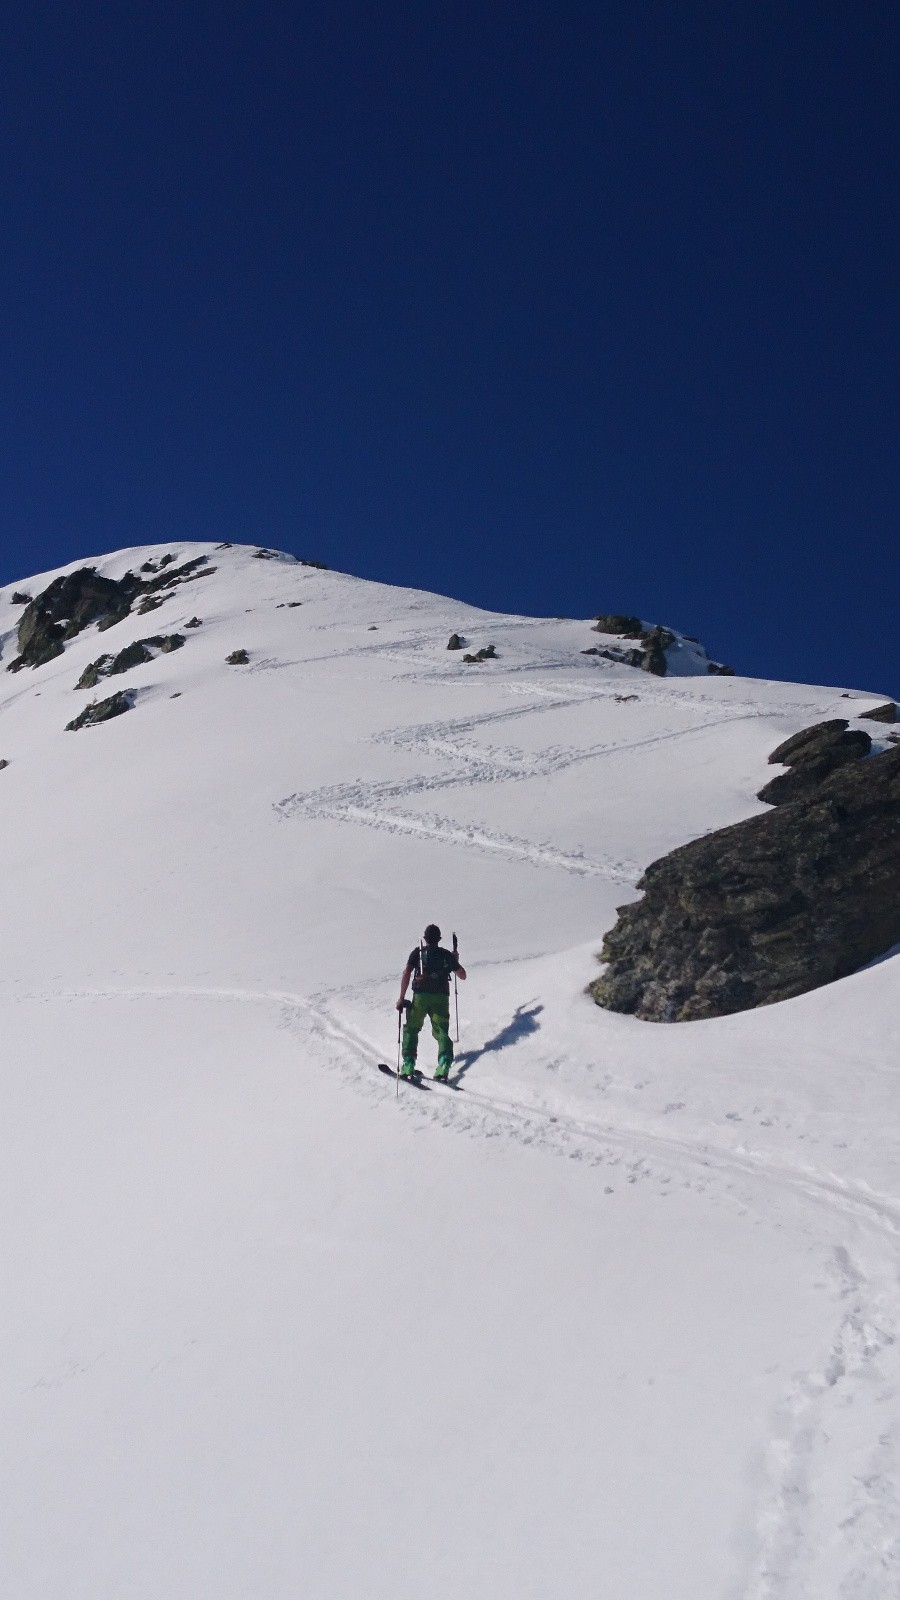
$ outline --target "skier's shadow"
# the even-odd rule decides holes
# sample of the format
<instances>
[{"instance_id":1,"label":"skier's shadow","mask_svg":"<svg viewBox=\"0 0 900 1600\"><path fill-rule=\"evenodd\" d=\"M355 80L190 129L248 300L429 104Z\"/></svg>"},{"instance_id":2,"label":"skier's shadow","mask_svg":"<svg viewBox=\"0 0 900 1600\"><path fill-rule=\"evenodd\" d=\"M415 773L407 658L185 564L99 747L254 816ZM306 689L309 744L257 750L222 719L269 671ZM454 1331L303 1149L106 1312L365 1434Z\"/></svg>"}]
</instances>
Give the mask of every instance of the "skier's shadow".
<instances>
[{"instance_id":1,"label":"skier's shadow","mask_svg":"<svg viewBox=\"0 0 900 1600\"><path fill-rule=\"evenodd\" d=\"M540 1024L537 1019L544 1009L543 1005L538 1003L527 1003L516 1008L512 1018L501 1030L477 1049L460 1052L455 1055L454 1065L457 1069L454 1074L454 1082L458 1083L477 1060L487 1053L499 1051L539 1030Z\"/></svg>"}]
</instances>

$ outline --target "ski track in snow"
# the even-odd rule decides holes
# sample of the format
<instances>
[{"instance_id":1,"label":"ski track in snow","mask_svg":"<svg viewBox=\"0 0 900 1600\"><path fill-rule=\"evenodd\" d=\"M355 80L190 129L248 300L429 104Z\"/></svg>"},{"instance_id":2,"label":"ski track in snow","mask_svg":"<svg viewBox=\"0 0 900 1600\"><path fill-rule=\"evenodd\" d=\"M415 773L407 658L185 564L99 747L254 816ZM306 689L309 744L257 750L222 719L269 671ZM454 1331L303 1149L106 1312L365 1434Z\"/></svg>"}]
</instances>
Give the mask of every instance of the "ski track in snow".
<instances>
[{"instance_id":1,"label":"ski track in snow","mask_svg":"<svg viewBox=\"0 0 900 1600\"><path fill-rule=\"evenodd\" d=\"M815 1563L825 1541L840 1533L848 1563L834 1600L896 1600L900 1578L900 1540L896 1512L900 1487L900 1428L895 1405L900 1386L896 1242L900 1235L900 1198L766 1156L664 1135L645 1127L604 1124L587 1117L546 1110L465 1087L463 1096L437 1087L429 1096L398 1087L377 1074L378 1047L334 1010L335 991L308 998L290 991L190 986L84 987L73 990L19 992L19 999L223 999L278 1007L279 1025L308 1045L355 1090L388 1113L421 1119L473 1138L497 1138L598 1169L598 1177L631 1185L651 1181L662 1198L677 1184L763 1220L765 1195L780 1190L808 1207L806 1231L816 1252L826 1254L839 1314L816 1367L793 1376L774 1415L742 1541L752 1551L734 1600L815 1600ZM872 1413L864 1461L852 1472L838 1446L836 1453L840 1481L835 1491L830 1443L843 1418L867 1406ZM842 1219L860 1228L866 1245L868 1276L842 1243L835 1243L830 1222ZM872 1245L883 1257L872 1269ZM608 1180L603 1193L616 1192Z\"/></svg>"},{"instance_id":2,"label":"ski track in snow","mask_svg":"<svg viewBox=\"0 0 900 1600\"><path fill-rule=\"evenodd\" d=\"M527 840L475 823L462 823L441 815L405 812L395 802L435 792L551 776L584 762L657 748L661 744L696 736L726 724L754 719L766 714L765 707L731 708L723 715L720 703L702 709L690 726L637 739L608 740L585 747L551 746L532 753L515 747L481 745L468 736L483 728L531 714L566 708L583 702L583 697L555 693L525 710L519 706L387 731L373 736L372 742L385 744L444 764L444 770L417 774L395 781L357 781L296 793L274 804L276 815L283 820L296 817L342 821L396 833L430 838L584 876L601 877L633 887L643 870L640 864L578 850L566 852L545 842Z\"/></svg>"}]
</instances>

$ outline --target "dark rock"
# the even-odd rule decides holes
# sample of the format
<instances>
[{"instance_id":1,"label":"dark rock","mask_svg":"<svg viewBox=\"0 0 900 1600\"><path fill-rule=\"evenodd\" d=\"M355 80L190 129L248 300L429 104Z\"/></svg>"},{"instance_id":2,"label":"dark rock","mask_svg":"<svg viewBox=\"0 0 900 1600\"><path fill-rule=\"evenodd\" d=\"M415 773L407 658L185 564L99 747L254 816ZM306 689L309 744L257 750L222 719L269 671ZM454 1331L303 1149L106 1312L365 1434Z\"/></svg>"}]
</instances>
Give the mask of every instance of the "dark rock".
<instances>
[{"instance_id":1,"label":"dark rock","mask_svg":"<svg viewBox=\"0 0 900 1600\"><path fill-rule=\"evenodd\" d=\"M188 629L195 629L202 626L202 620L198 617L194 616L184 625Z\"/></svg>"},{"instance_id":2,"label":"dark rock","mask_svg":"<svg viewBox=\"0 0 900 1600\"><path fill-rule=\"evenodd\" d=\"M897 705L891 701L863 713L859 714L861 719L872 720L885 723L894 723L897 719Z\"/></svg>"},{"instance_id":3,"label":"dark rock","mask_svg":"<svg viewBox=\"0 0 900 1600\"><path fill-rule=\"evenodd\" d=\"M108 669L107 675L116 675L126 672L139 665L153 660L153 654L145 641L134 641L119 652L113 659Z\"/></svg>"},{"instance_id":4,"label":"dark rock","mask_svg":"<svg viewBox=\"0 0 900 1600\"><path fill-rule=\"evenodd\" d=\"M247 664L249 661L249 655L247 649L237 649L230 653L226 658L227 664Z\"/></svg>"},{"instance_id":5,"label":"dark rock","mask_svg":"<svg viewBox=\"0 0 900 1600\"><path fill-rule=\"evenodd\" d=\"M0 759L0 770L7 768L10 764L9 760L5 758Z\"/></svg>"},{"instance_id":6,"label":"dark rock","mask_svg":"<svg viewBox=\"0 0 900 1600\"><path fill-rule=\"evenodd\" d=\"M847 730L845 719L835 719L801 731L782 743L769 757L770 762L779 761L790 769L776 776L759 791L758 798L771 805L781 805L810 793L832 772L867 755L871 749L871 738L862 730Z\"/></svg>"},{"instance_id":7,"label":"dark rock","mask_svg":"<svg viewBox=\"0 0 900 1600\"><path fill-rule=\"evenodd\" d=\"M111 626L128 614L133 599L140 589L140 580L131 573L118 582L99 575L95 568L87 567L57 578L39 595L27 604L18 624L19 656L9 664L8 670L17 671L26 666L37 667L61 654L67 641L95 622L101 628Z\"/></svg>"},{"instance_id":8,"label":"dark rock","mask_svg":"<svg viewBox=\"0 0 900 1600\"><path fill-rule=\"evenodd\" d=\"M799 760L814 759L824 750L835 744L848 727L847 719L837 718L818 723L804 729L786 739L773 750L768 759L769 764L793 765Z\"/></svg>"},{"instance_id":9,"label":"dark rock","mask_svg":"<svg viewBox=\"0 0 900 1600\"><path fill-rule=\"evenodd\" d=\"M643 626L639 618L625 614L598 614L594 620L594 631L631 638L639 638L643 631Z\"/></svg>"},{"instance_id":10,"label":"dark rock","mask_svg":"<svg viewBox=\"0 0 900 1600\"><path fill-rule=\"evenodd\" d=\"M158 569L156 564L152 560L148 560L140 566L140 571L155 574Z\"/></svg>"},{"instance_id":11,"label":"dark rock","mask_svg":"<svg viewBox=\"0 0 900 1600\"><path fill-rule=\"evenodd\" d=\"M164 595L160 596L153 595L143 598L137 608L139 614L147 614L159 608L170 595Z\"/></svg>"},{"instance_id":12,"label":"dark rock","mask_svg":"<svg viewBox=\"0 0 900 1600\"><path fill-rule=\"evenodd\" d=\"M115 655L104 654L86 667L76 685L76 689L92 688L103 678L122 673L154 659L154 652L170 653L184 646L185 640L179 633L167 636L153 636L133 642Z\"/></svg>"},{"instance_id":13,"label":"dark rock","mask_svg":"<svg viewBox=\"0 0 900 1600\"><path fill-rule=\"evenodd\" d=\"M216 550L219 551L225 550L233 548L232 542L225 541L216 546Z\"/></svg>"},{"instance_id":14,"label":"dark rock","mask_svg":"<svg viewBox=\"0 0 900 1600\"><path fill-rule=\"evenodd\" d=\"M653 648L641 653L639 665L642 670L658 676L665 676L667 669L667 661L663 650L659 648Z\"/></svg>"},{"instance_id":15,"label":"dark rock","mask_svg":"<svg viewBox=\"0 0 900 1600\"><path fill-rule=\"evenodd\" d=\"M831 773L805 798L696 840L651 864L637 886L645 891L642 901L620 909L617 924L606 937L601 958L609 965L590 990L598 1004L651 1021L681 1021L723 1015L797 996L853 972L900 942L900 751L898 747Z\"/></svg>"},{"instance_id":16,"label":"dark rock","mask_svg":"<svg viewBox=\"0 0 900 1600\"><path fill-rule=\"evenodd\" d=\"M114 657L110 654L104 654L86 666L75 686L76 690L94 688L102 678L108 676Z\"/></svg>"},{"instance_id":17,"label":"dark rock","mask_svg":"<svg viewBox=\"0 0 900 1600\"><path fill-rule=\"evenodd\" d=\"M98 702L93 702L88 706L74 719L66 725L66 731L77 731L82 728L95 725L125 713L133 708L133 695L127 691L119 691L108 698Z\"/></svg>"},{"instance_id":18,"label":"dark rock","mask_svg":"<svg viewBox=\"0 0 900 1600\"><path fill-rule=\"evenodd\" d=\"M465 640L459 634L454 632L450 636L446 649L455 651L463 648Z\"/></svg>"},{"instance_id":19,"label":"dark rock","mask_svg":"<svg viewBox=\"0 0 900 1600\"><path fill-rule=\"evenodd\" d=\"M157 594L160 589L170 590L179 584L212 575L216 569L208 565L208 557L201 556L145 580L129 571L121 580L108 579L89 566L55 579L40 595L28 602L18 624L19 656L9 664L8 670L17 671L26 666L39 666L61 654L67 641L94 623L101 632L116 624L129 614L135 601L140 598L139 611L143 613L156 608L165 596ZM166 566L176 559L173 554L160 559L160 566Z\"/></svg>"},{"instance_id":20,"label":"dark rock","mask_svg":"<svg viewBox=\"0 0 900 1600\"><path fill-rule=\"evenodd\" d=\"M492 644L480 648L475 654L464 654L462 658L464 663L479 664L489 660L497 659L496 647Z\"/></svg>"},{"instance_id":21,"label":"dark rock","mask_svg":"<svg viewBox=\"0 0 900 1600\"><path fill-rule=\"evenodd\" d=\"M162 571L155 577L143 583L142 587L145 593L151 594L161 589L170 589L180 584L213 575L217 569L208 564L208 556L202 555L191 559L180 566L169 571ZM160 567L165 566L176 558L169 556L161 559Z\"/></svg>"},{"instance_id":22,"label":"dark rock","mask_svg":"<svg viewBox=\"0 0 900 1600\"><path fill-rule=\"evenodd\" d=\"M728 665L710 661L707 665L707 670L708 674L714 675L735 676L734 668Z\"/></svg>"},{"instance_id":23,"label":"dark rock","mask_svg":"<svg viewBox=\"0 0 900 1600\"><path fill-rule=\"evenodd\" d=\"M643 671L659 676L664 676L667 671L666 649L674 640L674 635L661 627L642 634L642 643L644 647L640 654L639 666Z\"/></svg>"},{"instance_id":24,"label":"dark rock","mask_svg":"<svg viewBox=\"0 0 900 1600\"><path fill-rule=\"evenodd\" d=\"M647 649L657 647L665 650L675 643L676 635L670 630L656 624L652 629L642 630L640 637L641 641Z\"/></svg>"},{"instance_id":25,"label":"dark rock","mask_svg":"<svg viewBox=\"0 0 900 1600\"><path fill-rule=\"evenodd\" d=\"M780 806L813 794L828 775L843 766L858 760L867 753L864 749L851 747L842 753L834 752L825 757L798 765L771 779L758 793L759 799L772 806Z\"/></svg>"},{"instance_id":26,"label":"dark rock","mask_svg":"<svg viewBox=\"0 0 900 1600\"><path fill-rule=\"evenodd\" d=\"M640 649L619 647L607 648L596 647L592 650L583 652L594 654L619 664L627 665L636 668L641 668L645 652Z\"/></svg>"},{"instance_id":27,"label":"dark rock","mask_svg":"<svg viewBox=\"0 0 900 1600\"><path fill-rule=\"evenodd\" d=\"M25 605L31 602L31 596L25 592L15 591L11 598L11 603L15 605Z\"/></svg>"}]
</instances>

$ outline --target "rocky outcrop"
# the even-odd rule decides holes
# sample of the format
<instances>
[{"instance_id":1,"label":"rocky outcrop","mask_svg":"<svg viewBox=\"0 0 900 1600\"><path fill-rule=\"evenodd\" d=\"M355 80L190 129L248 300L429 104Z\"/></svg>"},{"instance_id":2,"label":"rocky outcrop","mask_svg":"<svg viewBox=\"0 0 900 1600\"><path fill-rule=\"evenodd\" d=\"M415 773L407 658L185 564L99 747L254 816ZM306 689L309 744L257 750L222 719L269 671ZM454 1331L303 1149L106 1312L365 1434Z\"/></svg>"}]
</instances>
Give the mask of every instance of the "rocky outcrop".
<instances>
[{"instance_id":1,"label":"rocky outcrop","mask_svg":"<svg viewBox=\"0 0 900 1600\"><path fill-rule=\"evenodd\" d=\"M28 603L19 621L18 630L19 656L9 664L8 671L17 671L26 666L37 667L63 653L65 643L91 624L97 624L100 629L108 628L126 616L136 595L140 592L141 580L132 574L119 581L107 579L88 566L57 578L43 592Z\"/></svg>"},{"instance_id":2,"label":"rocky outcrop","mask_svg":"<svg viewBox=\"0 0 900 1600\"><path fill-rule=\"evenodd\" d=\"M639 618L626 614L597 614L594 619L594 631L606 634L635 639L641 637L644 625Z\"/></svg>"},{"instance_id":3,"label":"rocky outcrop","mask_svg":"<svg viewBox=\"0 0 900 1600\"><path fill-rule=\"evenodd\" d=\"M812 791L772 811L696 840L650 865L640 882L643 900L620 909L617 924L606 937L601 958L608 966L590 990L598 1004L651 1021L672 1022L719 1016L793 997L852 973L900 941L900 750L899 746L862 762L856 759L818 782Z\"/></svg>"},{"instance_id":4,"label":"rocky outcrop","mask_svg":"<svg viewBox=\"0 0 900 1600\"><path fill-rule=\"evenodd\" d=\"M176 633L168 636L153 636L133 642L115 655L105 654L87 665L75 686L76 689L94 688L101 679L128 671L138 665L152 661L157 653L170 653L183 647L185 641L184 636Z\"/></svg>"},{"instance_id":5,"label":"rocky outcrop","mask_svg":"<svg viewBox=\"0 0 900 1600\"><path fill-rule=\"evenodd\" d=\"M133 695L127 691L119 691L100 702L93 702L88 706L74 719L66 724L66 731L75 731L104 722L131 710L134 704Z\"/></svg>"},{"instance_id":6,"label":"rocky outcrop","mask_svg":"<svg viewBox=\"0 0 900 1600\"><path fill-rule=\"evenodd\" d=\"M829 773L867 755L871 749L871 738L862 730L848 730L847 719L838 718L813 725L784 741L769 756L769 764L779 763L788 767L788 771L775 777L758 792L758 799L773 805L780 805L812 793Z\"/></svg>"},{"instance_id":7,"label":"rocky outcrop","mask_svg":"<svg viewBox=\"0 0 900 1600\"><path fill-rule=\"evenodd\" d=\"M464 640L458 633L454 632L450 636L446 649L453 651L462 649L464 645Z\"/></svg>"},{"instance_id":8,"label":"rocky outcrop","mask_svg":"<svg viewBox=\"0 0 900 1600\"><path fill-rule=\"evenodd\" d=\"M667 662L665 654L665 645L648 633L649 644L647 648L603 647L589 647L581 651L582 654L602 657L611 661L643 670L659 676L665 675L667 670Z\"/></svg>"},{"instance_id":9,"label":"rocky outcrop","mask_svg":"<svg viewBox=\"0 0 900 1600\"><path fill-rule=\"evenodd\" d=\"M628 614L597 614L593 620L593 631L622 640L637 642L632 646L616 643L604 646L593 646L582 650L581 654L598 656L622 664L631 666L657 676L666 676L669 664L666 653L673 645L687 643L699 646L699 641L691 636L677 634L661 625L648 626L635 616ZM734 668L708 659L701 645L694 659L699 658L699 671L706 662L706 671L711 674L733 676Z\"/></svg>"},{"instance_id":10,"label":"rocky outcrop","mask_svg":"<svg viewBox=\"0 0 900 1600\"><path fill-rule=\"evenodd\" d=\"M226 658L226 664L247 664L249 661L249 652L245 649L236 649L229 654Z\"/></svg>"},{"instance_id":11,"label":"rocky outcrop","mask_svg":"<svg viewBox=\"0 0 900 1600\"><path fill-rule=\"evenodd\" d=\"M462 656L462 662L472 664L478 664L497 658L496 648L493 643L481 648L476 653L467 653Z\"/></svg>"},{"instance_id":12,"label":"rocky outcrop","mask_svg":"<svg viewBox=\"0 0 900 1600\"><path fill-rule=\"evenodd\" d=\"M643 650L638 664L642 670L654 675L663 676L667 670L666 649L675 641L675 635L668 630L658 626L642 635Z\"/></svg>"},{"instance_id":13,"label":"rocky outcrop","mask_svg":"<svg viewBox=\"0 0 900 1600\"><path fill-rule=\"evenodd\" d=\"M18 671L27 666L37 667L62 654L66 643L87 627L95 624L100 632L112 627L130 613L136 600L141 599L140 610L155 608L165 598L160 592L213 574L217 570L209 565L207 556L200 556L169 570L156 573L147 580L129 571L119 580L105 578L92 567L85 567L55 579L42 593L28 602L18 624L19 655L10 663L7 670ZM175 556L163 556L158 566L163 567L175 560Z\"/></svg>"},{"instance_id":14,"label":"rocky outcrop","mask_svg":"<svg viewBox=\"0 0 900 1600\"><path fill-rule=\"evenodd\" d=\"M896 722L898 715L898 709L896 703L890 701L868 711L859 714L861 719L872 720L890 724Z\"/></svg>"}]
</instances>

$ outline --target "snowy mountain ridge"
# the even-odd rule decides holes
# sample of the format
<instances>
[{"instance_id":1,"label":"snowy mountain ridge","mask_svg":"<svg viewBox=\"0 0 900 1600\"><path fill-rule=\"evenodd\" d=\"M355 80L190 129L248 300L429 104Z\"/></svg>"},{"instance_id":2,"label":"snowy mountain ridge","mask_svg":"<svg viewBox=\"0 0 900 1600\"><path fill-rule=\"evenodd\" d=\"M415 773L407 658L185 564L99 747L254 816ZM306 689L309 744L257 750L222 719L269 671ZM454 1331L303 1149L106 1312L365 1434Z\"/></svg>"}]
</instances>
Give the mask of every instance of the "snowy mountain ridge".
<instances>
[{"instance_id":1,"label":"snowy mountain ridge","mask_svg":"<svg viewBox=\"0 0 900 1600\"><path fill-rule=\"evenodd\" d=\"M893 1597L900 1569L892 1506L900 1481L898 1326L897 956L792 1002L709 1022L660 1026L601 1011L585 995L603 935L649 861L703 833L755 814L770 749L812 721L866 713L884 696L710 674L703 648L679 635L664 678L592 654L591 620L518 618L212 541L131 548L0 589L0 663L14 660L23 601L88 564L116 583L149 564L154 578L203 557L196 575L101 632L88 625L43 665L0 675L0 795L6 943L0 981L4 1036L2 1265L11 1308L0 1346L5 1407L3 1589L26 1600L138 1597L538 1597ZM374 1069L396 1051L396 989L409 949L430 919L458 932L465 966L456 1093L395 1088ZM91 663L154 635L184 641L84 690L75 686ZM122 689L132 709L101 726L66 731L82 706ZM446 644L452 632L497 657L467 664ZM865 722L881 749L891 730Z\"/></svg>"}]
</instances>

